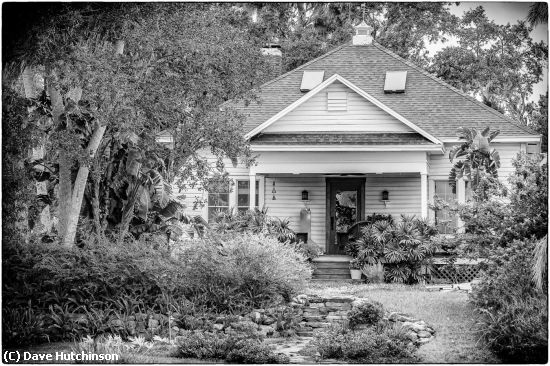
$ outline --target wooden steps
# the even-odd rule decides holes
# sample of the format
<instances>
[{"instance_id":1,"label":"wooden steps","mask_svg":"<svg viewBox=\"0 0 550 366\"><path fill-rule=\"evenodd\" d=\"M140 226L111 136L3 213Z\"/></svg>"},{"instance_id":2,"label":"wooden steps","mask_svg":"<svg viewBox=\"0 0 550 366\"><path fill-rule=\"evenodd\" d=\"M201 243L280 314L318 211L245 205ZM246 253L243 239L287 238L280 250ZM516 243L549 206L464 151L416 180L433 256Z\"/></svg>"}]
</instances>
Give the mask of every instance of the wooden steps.
<instances>
[{"instance_id":1,"label":"wooden steps","mask_svg":"<svg viewBox=\"0 0 550 366\"><path fill-rule=\"evenodd\" d=\"M325 255L314 259L313 262L315 269L313 275L313 280L351 280L351 277L349 269L349 262L352 257L346 256L335 256Z\"/></svg>"}]
</instances>

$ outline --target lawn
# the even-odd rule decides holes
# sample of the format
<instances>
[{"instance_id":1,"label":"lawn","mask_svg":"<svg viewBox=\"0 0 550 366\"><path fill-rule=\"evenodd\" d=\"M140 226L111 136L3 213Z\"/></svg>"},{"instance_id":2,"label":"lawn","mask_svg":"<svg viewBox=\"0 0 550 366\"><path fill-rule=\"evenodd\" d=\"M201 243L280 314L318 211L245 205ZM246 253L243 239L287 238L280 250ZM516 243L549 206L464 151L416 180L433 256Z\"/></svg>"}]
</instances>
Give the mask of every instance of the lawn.
<instances>
[{"instance_id":1,"label":"lawn","mask_svg":"<svg viewBox=\"0 0 550 366\"><path fill-rule=\"evenodd\" d=\"M320 282L311 284L308 293L322 295L352 295L378 301L391 311L397 311L406 313L426 322L436 330L436 337L430 342L420 347L418 353L423 363L491 363L498 362L488 350L484 348L478 337L474 332L475 320L475 314L472 307L467 302L468 295L461 291L444 292L436 291L428 291L422 286L411 286L388 284L373 285L367 284L362 285L346 284L335 282Z\"/></svg>"}]
</instances>

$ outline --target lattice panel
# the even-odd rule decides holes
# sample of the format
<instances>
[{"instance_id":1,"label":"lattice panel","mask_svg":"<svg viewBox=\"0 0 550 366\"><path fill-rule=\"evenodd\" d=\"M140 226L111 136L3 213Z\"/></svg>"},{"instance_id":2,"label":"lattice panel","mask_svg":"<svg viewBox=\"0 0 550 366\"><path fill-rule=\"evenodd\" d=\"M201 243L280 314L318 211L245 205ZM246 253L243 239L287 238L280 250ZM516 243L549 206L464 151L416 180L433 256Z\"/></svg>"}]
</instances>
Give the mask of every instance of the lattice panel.
<instances>
[{"instance_id":1,"label":"lattice panel","mask_svg":"<svg viewBox=\"0 0 550 366\"><path fill-rule=\"evenodd\" d=\"M431 271L431 278L426 282L431 283L459 283L470 282L478 277L480 271L477 265L468 265L466 264L456 265L437 264L432 266Z\"/></svg>"}]
</instances>

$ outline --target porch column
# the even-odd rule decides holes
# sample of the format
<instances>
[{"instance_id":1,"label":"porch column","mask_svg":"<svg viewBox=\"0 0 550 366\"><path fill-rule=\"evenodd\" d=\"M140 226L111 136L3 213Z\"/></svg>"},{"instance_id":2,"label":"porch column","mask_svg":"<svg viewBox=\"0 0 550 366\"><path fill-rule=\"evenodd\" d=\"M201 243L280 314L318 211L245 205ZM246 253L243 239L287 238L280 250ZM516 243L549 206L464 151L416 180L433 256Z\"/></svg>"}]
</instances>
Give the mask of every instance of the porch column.
<instances>
[{"instance_id":1,"label":"porch column","mask_svg":"<svg viewBox=\"0 0 550 366\"><path fill-rule=\"evenodd\" d=\"M435 184L435 180L432 178L428 180L428 202L433 205L434 204ZM435 214L434 210L429 209L428 212L428 217L431 222L435 222Z\"/></svg>"},{"instance_id":2,"label":"porch column","mask_svg":"<svg viewBox=\"0 0 550 366\"><path fill-rule=\"evenodd\" d=\"M427 218L428 216L428 184L427 175L426 173L422 173L420 174L421 182L421 214L422 218Z\"/></svg>"},{"instance_id":3,"label":"porch column","mask_svg":"<svg viewBox=\"0 0 550 366\"><path fill-rule=\"evenodd\" d=\"M250 210L254 210L255 206L256 184L256 175L254 172L250 172L249 177L249 208Z\"/></svg>"},{"instance_id":4,"label":"porch column","mask_svg":"<svg viewBox=\"0 0 550 366\"><path fill-rule=\"evenodd\" d=\"M459 204L464 204L466 201L466 191L465 182L463 178L461 178L457 180L456 184L457 200ZM464 224L460 218L461 217L457 217L457 232L459 233L463 233L464 231Z\"/></svg>"}]
</instances>

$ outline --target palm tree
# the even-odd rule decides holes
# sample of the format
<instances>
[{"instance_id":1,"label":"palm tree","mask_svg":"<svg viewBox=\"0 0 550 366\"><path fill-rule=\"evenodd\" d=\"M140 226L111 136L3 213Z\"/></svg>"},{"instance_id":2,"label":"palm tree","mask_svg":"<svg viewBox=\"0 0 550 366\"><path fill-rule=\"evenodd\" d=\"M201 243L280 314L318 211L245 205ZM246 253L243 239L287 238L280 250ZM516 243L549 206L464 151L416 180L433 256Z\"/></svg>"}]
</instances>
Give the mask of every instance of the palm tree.
<instances>
[{"instance_id":1,"label":"palm tree","mask_svg":"<svg viewBox=\"0 0 550 366\"><path fill-rule=\"evenodd\" d=\"M539 24L548 24L548 6L546 2L538 2L531 5L526 19L531 25L533 28Z\"/></svg>"},{"instance_id":2,"label":"palm tree","mask_svg":"<svg viewBox=\"0 0 550 366\"><path fill-rule=\"evenodd\" d=\"M488 178L494 181L498 178L498 174L497 169L500 168L500 160L499 153L494 149L490 150L490 142L499 134L499 130L491 132L489 126L480 132L473 128L467 128L461 127L457 131L460 140L464 140L463 144L453 146L449 154L449 158L452 164L456 158L463 158L454 164L449 175L449 183L456 193L456 181L461 178L471 182L473 191L477 188L482 178Z\"/></svg>"}]
</instances>

